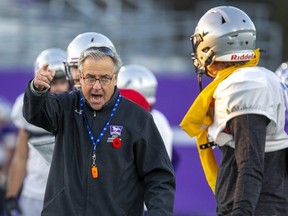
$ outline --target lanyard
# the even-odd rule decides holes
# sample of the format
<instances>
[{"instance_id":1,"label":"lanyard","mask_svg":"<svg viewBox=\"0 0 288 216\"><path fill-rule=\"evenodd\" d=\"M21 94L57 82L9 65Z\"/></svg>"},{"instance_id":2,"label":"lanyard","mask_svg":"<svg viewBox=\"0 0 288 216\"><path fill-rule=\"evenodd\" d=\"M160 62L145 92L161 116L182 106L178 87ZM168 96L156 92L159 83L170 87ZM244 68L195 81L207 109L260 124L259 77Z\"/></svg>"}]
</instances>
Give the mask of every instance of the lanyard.
<instances>
[{"instance_id":1,"label":"lanyard","mask_svg":"<svg viewBox=\"0 0 288 216\"><path fill-rule=\"evenodd\" d=\"M98 178L98 169L96 165L96 145L100 142L108 128L111 120L115 113L117 109L121 99L121 95L119 92L119 94L112 110L110 116L109 120L106 123L101 132L98 136L96 142L95 140L89 125L88 122L88 120L85 114L84 109L84 99L80 93L80 113L82 113L90 139L93 145L92 164L91 172L93 178Z\"/></svg>"}]
</instances>

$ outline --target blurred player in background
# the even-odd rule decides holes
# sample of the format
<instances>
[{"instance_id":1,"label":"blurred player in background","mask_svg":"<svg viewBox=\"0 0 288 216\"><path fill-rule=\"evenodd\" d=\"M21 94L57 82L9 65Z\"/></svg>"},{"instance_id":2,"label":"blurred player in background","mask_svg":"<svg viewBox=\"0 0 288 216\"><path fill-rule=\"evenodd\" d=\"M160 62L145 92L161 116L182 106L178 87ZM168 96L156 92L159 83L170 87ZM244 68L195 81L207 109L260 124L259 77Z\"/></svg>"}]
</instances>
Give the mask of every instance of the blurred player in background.
<instances>
[{"instance_id":1,"label":"blurred player in background","mask_svg":"<svg viewBox=\"0 0 288 216\"><path fill-rule=\"evenodd\" d=\"M35 143L47 142L47 140L54 140L54 135L43 129L30 124L26 121L22 115L23 98L24 94L23 92L22 94L18 96L13 107L12 113L12 117L15 125L19 128L17 144L13 160L9 172L8 185L6 195L6 212L7 216L12 216L18 214L25 216L40 216L43 205L44 195L50 164L41 156L39 152L29 145L28 142L37 142ZM38 71L44 64L49 63L50 67L54 69L56 73L51 83L51 93L53 93L69 91L70 85L66 77L63 61L66 59L66 52L58 48L51 48L43 51L39 54L34 64L34 72Z\"/></svg>"},{"instance_id":2,"label":"blurred player in background","mask_svg":"<svg viewBox=\"0 0 288 216\"><path fill-rule=\"evenodd\" d=\"M284 62L276 69L275 73L281 80L286 86L288 89L288 62ZM288 115L286 115L285 118L286 118L285 131L288 131Z\"/></svg>"},{"instance_id":3,"label":"blurred player in background","mask_svg":"<svg viewBox=\"0 0 288 216\"><path fill-rule=\"evenodd\" d=\"M17 128L13 125L10 117L12 106L12 104L6 99L2 97L0 97L0 215L3 216L4 212L4 204L6 189L7 180L8 176L8 172L15 147L17 135Z\"/></svg>"},{"instance_id":4,"label":"blurred player in background","mask_svg":"<svg viewBox=\"0 0 288 216\"><path fill-rule=\"evenodd\" d=\"M284 84L288 87L288 62L284 62L276 69L275 74L280 78Z\"/></svg>"},{"instance_id":5,"label":"blurred player in background","mask_svg":"<svg viewBox=\"0 0 288 216\"><path fill-rule=\"evenodd\" d=\"M119 89L121 93L122 96L127 98L144 108L146 111L150 112L150 105L149 103L143 95L137 91L132 89Z\"/></svg>"},{"instance_id":6,"label":"blurred player in background","mask_svg":"<svg viewBox=\"0 0 288 216\"><path fill-rule=\"evenodd\" d=\"M154 73L145 67L140 65L132 64L130 65L126 65L122 66L118 76L117 86L121 89L132 89L137 91L143 95L149 103L150 107L150 111L153 117L158 129L165 144L167 152L172 161L173 136L173 132L170 125L168 120L165 115L158 110L154 108L156 101L156 94L158 82Z\"/></svg>"}]
</instances>

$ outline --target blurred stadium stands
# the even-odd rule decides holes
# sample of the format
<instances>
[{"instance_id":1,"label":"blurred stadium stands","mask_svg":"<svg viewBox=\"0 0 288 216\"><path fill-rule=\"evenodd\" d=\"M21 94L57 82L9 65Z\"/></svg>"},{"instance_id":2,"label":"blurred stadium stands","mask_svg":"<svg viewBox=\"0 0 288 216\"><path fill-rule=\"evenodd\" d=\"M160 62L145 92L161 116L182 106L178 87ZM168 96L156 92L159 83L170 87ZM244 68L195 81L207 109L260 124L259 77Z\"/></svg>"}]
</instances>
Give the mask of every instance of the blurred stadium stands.
<instances>
[{"instance_id":1,"label":"blurred stadium stands","mask_svg":"<svg viewBox=\"0 0 288 216\"><path fill-rule=\"evenodd\" d=\"M190 58L191 46L189 39L194 30L197 21L208 8L218 5L227 5L227 1L193 1L194 9L186 10L174 10L172 1L134 0L84 0L80 1L70 0L1 0L0 5L0 67L30 67L38 53L44 49L51 47L59 47L65 49L71 40L80 33L88 31L100 32L106 35L113 41L125 64L134 63L142 64L157 72L185 72L193 70ZM262 49L269 51L263 57L260 63L274 71L281 62L282 30L278 23L269 22L269 7L262 3L244 3L240 1L229 1L229 4L242 8L252 17L258 31L258 46Z\"/></svg>"}]
</instances>

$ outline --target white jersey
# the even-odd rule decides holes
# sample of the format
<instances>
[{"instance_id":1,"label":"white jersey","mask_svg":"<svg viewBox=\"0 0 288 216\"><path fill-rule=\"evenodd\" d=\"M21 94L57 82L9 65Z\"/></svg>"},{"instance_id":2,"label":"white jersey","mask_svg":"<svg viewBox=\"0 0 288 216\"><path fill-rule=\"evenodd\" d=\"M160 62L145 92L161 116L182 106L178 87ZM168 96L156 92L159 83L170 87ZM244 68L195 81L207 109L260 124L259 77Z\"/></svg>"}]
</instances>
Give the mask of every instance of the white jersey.
<instances>
[{"instance_id":1,"label":"white jersey","mask_svg":"<svg viewBox=\"0 0 288 216\"><path fill-rule=\"evenodd\" d=\"M234 72L227 78L219 84L213 96L215 100L214 120L212 125L208 129L208 133L209 139L211 139L221 146L226 144L232 147L235 147L233 139L231 135L222 132L225 127L227 122L234 117L245 114L257 114L266 116L267 118L271 120L267 128L265 152L270 152L280 150L288 147L288 137L285 131L285 122L287 116L286 112L287 102L287 88L273 72L262 67L246 67L238 70Z\"/></svg>"},{"instance_id":2,"label":"white jersey","mask_svg":"<svg viewBox=\"0 0 288 216\"><path fill-rule=\"evenodd\" d=\"M159 111L155 109L152 109L151 113L154 119L154 121L160 133L163 140L168 154L170 159L172 159L172 154L173 136L173 132L169 123L167 119L164 114Z\"/></svg>"},{"instance_id":3,"label":"white jersey","mask_svg":"<svg viewBox=\"0 0 288 216\"><path fill-rule=\"evenodd\" d=\"M44 200L44 194L49 171L50 167L49 163L41 156L39 152L29 146L29 158L28 156L26 175L23 183L22 194L28 197L41 200ZM52 137L50 133L43 129L30 124L24 118L22 114L23 100L24 94L20 94L17 98L13 106L11 116L14 124L19 128L24 128L29 131L33 133L40 133L47 134L47 139ZM38 139L32 137L29 141L34 139Z\"/></svg>"}]
</instances>

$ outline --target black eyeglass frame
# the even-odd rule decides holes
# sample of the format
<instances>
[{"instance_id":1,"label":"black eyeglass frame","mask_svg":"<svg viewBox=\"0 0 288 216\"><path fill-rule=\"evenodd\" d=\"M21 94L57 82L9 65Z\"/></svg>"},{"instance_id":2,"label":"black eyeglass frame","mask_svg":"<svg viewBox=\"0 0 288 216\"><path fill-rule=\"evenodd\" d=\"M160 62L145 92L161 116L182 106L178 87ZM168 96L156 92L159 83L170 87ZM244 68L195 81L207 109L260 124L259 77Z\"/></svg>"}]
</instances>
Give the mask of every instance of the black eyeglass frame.
<instances>
[{"instance_id":1,"label":"black eyeglass frame","mask_svg":"<svg viewBox=\"0 0 288 216\"><path fill-rule=\"evenodd\" d=\"M87 85L95 85L95 84L97 81L98 80L101 86L106 86L110 85L114 75L116 74L114 72L111 77L107 75L105 75L99 78L93 77L95 76L86 75L86 76L85 78L83 73L81 73L81 78L85 81L83 82ZM89 82L89 78L90 80L92 82Z\"/></svg>"}]
</instances>

